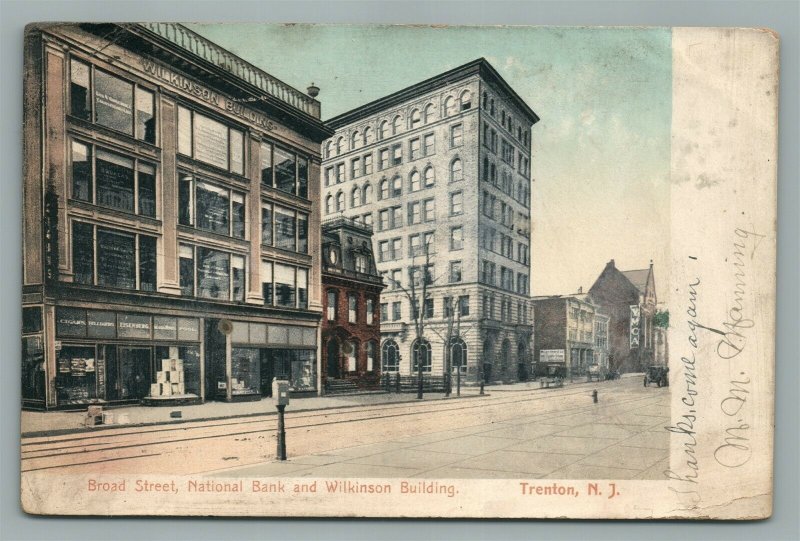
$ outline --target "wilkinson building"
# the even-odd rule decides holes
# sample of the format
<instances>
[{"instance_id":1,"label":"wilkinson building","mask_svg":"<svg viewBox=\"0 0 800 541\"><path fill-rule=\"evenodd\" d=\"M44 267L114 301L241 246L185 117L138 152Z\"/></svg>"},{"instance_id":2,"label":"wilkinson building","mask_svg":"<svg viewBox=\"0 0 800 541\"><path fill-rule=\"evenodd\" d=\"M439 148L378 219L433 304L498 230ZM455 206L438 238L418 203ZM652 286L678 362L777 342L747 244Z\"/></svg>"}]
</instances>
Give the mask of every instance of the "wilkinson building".
<instances>
[{"instance_id":1,"label":"wilkinson building","mask_svg":"<svg viewBox=\"0 0 800 541\"><path fill-rule=\"evenodd\" d=\"M320 261L314 247L320 245L319 187L320 143L333 133L320 122L320 103L178 24L41 25L27 30L24 71L24 123L23 324L22 393L24 407L47 409L130 403L170 404L217 400L255 399L270 393L272 377L288 378L295 392L317 393L320 389L318 337L321 314Z\"/></svg>"},{"instance_id":2,"label":"wilkinson building","mask_svg":"<svg viewBox=\"0 0 800 541\"><path fill-rule=\"evenodd\" d=\"M378 267L388 288L381 295L382 372L409 374L421 363L423 372L441 376L445 372L446 344L451 346L452 367L460 367L468 382L527 379L531 368L533 310L529 295L531 210L531 127L540 119L485 59L479 59L328 120L335 134L323 143L322 218L346 217L373 228ZM428 280L429 299L410 297L411 280ZM421 340L415 336L413 312L424 309L425 327Z\"/></svg>"}]
</instances>

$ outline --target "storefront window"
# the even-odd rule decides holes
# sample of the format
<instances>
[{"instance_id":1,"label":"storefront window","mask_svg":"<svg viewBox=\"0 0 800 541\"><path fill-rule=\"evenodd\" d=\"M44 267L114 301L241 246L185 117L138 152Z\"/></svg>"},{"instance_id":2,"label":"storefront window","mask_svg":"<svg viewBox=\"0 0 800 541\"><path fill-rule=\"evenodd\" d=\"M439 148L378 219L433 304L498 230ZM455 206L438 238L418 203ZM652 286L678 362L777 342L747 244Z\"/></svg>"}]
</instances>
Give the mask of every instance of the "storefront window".
<instances>
[{"instance_id":1,"label":"storefront window","mask_svg":"<svg viewBox=\"0 0 800 541\"><path fill-rule=\"evenodd\" d=\"M296 299L295 268L290 266L275 263L274 268L275 296L275 305L294 308L296 305Z\"/></svg>"},{"instance_id":2,"label":"storefront window","mask_svg":"<svg viewBox=\"0 0 800 541\"><path fill-rule=\"evenodd\" d=\"M44 359L43 339L41 334L30 336L22 337L22 365L21 369L22 399L45 400L45 387L46 383Z\"/></svg>"},{"instance_id":3,"label":"storefront window","mask_svg":"<svg viewBox=\"0 0 800 541\"><path fill-rule=\"evenodd\" d=\"M152 383L165 384L159 381L158 371L164 372L166 368L180 368L183 370L171 370L179 381L174 383L183 383L183 394L193 394L198 396L201 394L200 365L200 349L196 346L155 346L155 357L156 369ZM161 376L162 381L171 378L173 374L167 376ZM182 362L172 364L166 361L177 360Z\"/></svg>"},{"instance_id":4,"label":"storefront window","mask_svg":"<svg viewBox=\"0 0 800 541\"><path fill-rule=\"evenodd\" d=\"M230 300L230 257L227 253L201 247L196 247L197 267L197 297L226 300Z\"/></svg>"},{"instance_id":5,"label":"storefront window","mask_svg":"<svg viewBox=\"0 0 800 541\"><path fill-rule=\"evenodd\" d=\"M110 230L97 228L97 285L128 289L136 289L136 269L135 236Z\"/></svg>"},{"instance_id":6,"label":"storefront window","mask_svg":"<svg viewBox=\"0 0 800 541\"><path fill-rule=\"evenodd\" d=\"M130 212L134 212L134 177L133 160L98 149L96 156L97 198L97 204Z\"/></svg>"},{"instance_id":7,"label":"storefront window","mask_svg":"<svg viewBox=\"0 0 800 541\"><path fill-rule=\"evenodd\" d=\"M97 378L97 368L95 356L95 348L90 346L65 346L57 353L56 368L56 383L58 404L63 405L87 403L98 399Z\"/></svg>"},{"instance_id":8,"label":"storefront window","mask_svg":"<svg viewBox=\"0 0 800 541\"><path fill-rule=\"evenodd\" d=\"M231 372L231 394L234 396L253 394L258 394L261 381L260 373L261 357L259 349L234 347L232 349Z\"/></svg>"},{"instance_id":9,"label":"storefront window","mask_svg":"<svg viewBox=\"0 0 800 541\"><path fill-rule=\"evenodd\" d=\"M315 351L310 350L271 349L266 357L267 361L271 360L274 376L280 379L285 379L289 381L291 390L296 391L307 391L316 389L316 360Z\"/></svg>"},{"instance_id":10,"label":"storefront window","mask_svg":"<svg viewBox=\"0 0 800 541\"><path fill-rule=\"evenodd\" d=\"M275 246L282 249L296 251L295 224L295 214L292 210L276 206L275 209Z\"/></svg>"}]
</instances>

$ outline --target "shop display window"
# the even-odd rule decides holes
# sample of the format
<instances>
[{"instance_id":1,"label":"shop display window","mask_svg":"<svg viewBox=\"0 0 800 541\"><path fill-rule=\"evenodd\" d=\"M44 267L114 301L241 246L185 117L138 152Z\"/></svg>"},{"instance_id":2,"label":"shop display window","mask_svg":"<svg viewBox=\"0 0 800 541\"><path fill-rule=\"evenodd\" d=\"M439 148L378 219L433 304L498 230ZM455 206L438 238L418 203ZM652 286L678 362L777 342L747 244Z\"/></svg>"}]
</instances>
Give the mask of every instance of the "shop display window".
<instances>
[{"instance_id":1,"label":"shop display window","mask_svg":"<svg viewBox=\"0 0 800 541\"><path fill-rule=\"evenodd\" d=\"M232 349L231 372L231 394L234 396L252 394L258 394L261 381L260 370L261 366L261 357L259 349L234 347Z\"/></svg>"},{"instance_id":2,"label":"shop display window","mask_svg":"<svg viewBox=\"0 0 800 541\"><path fill-rule=\"evenodd\" d=\"M64 346L57 352L56 367L56 381L58 405L82 404L97 401L103 397L98 395L96 354L94 346Z\"/></svg>"},{"instance_id":3,"label":"shop display window","mask_svg":"<svg viewBox=\"0 0 800 541\"><path fill-rule=\"evenodd\" d=\"M46 381L44 355L43 338L41 334L22 337L21 395L22 399L41 400L45 400L45 395Z\"/></svg>"},{"instance_id":4,"label":"shop display window","mask_svg":"<svg viewBox=\"0 0 800 541\"><path fill-rule=\"evenodd\" d=\"M154 396L152 385L158 385L159 396L164 396L166 392L165 386L170 385L169 394L192 394L200 396L201 392L200 371L200 349L196 346L155 346L155 368L151 385L150 396Z\"/></svg>"},{"instance_id":5,"label":"shop display window","mask_svg":"<svg viewBox=\"0 0 800 541\"><path fill-rule=\"evenodd\" d=\"M285 379L289 381L291 390L298 391L308 391L316 389L316 353L312 350L270 349L267 357L271 362L274 377L281 379Z\"/></svg>"}]
</instances>

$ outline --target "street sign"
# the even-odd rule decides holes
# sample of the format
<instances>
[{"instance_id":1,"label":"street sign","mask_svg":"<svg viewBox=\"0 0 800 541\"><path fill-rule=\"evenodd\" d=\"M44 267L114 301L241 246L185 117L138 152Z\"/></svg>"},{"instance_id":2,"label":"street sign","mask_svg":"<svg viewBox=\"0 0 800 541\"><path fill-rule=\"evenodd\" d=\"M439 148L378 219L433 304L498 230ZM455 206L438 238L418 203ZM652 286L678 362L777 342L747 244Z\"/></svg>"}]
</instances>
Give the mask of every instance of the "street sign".
<instances>
[{"instance_id":1,"label":"street sign","mask_svg":"<svg viewBox=\"0 0 800 541\"><path fill-rule=\"evenodd\" d=\"M544 350L540 350L540 355L539 359L540 363L551 363L549 362L564 363L565 361L565 349L554 349L546 350L542 349Z\"/></svg>"}]
</instances>

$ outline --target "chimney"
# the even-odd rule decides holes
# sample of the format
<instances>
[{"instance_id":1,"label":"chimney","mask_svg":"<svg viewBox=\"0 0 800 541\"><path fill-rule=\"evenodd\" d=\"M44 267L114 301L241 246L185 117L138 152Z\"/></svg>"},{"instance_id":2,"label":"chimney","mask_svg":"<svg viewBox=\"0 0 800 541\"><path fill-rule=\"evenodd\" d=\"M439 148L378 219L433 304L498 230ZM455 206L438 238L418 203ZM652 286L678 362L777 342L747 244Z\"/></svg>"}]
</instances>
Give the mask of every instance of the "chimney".
<instances>
[{"instance_id":1,"label":"chimney","mask_svg":"<svg viewBox=\"0 0 800 541\"><path fill-rule=\"evenodd\" d=\"M607 267L615 268L615 263L614 259L612 259L608 262Z\"/></svg>"},{"instance_id":2,"label":"chimney","mask_svg":"<svg viewBox=\"0 0 800 541\"><path fill-rule=\"evenodd\" d=\"M578 294L582 294L583 293L583 289L582 286L579 286L578 290Z\"/></svg>"}]
</instances>

